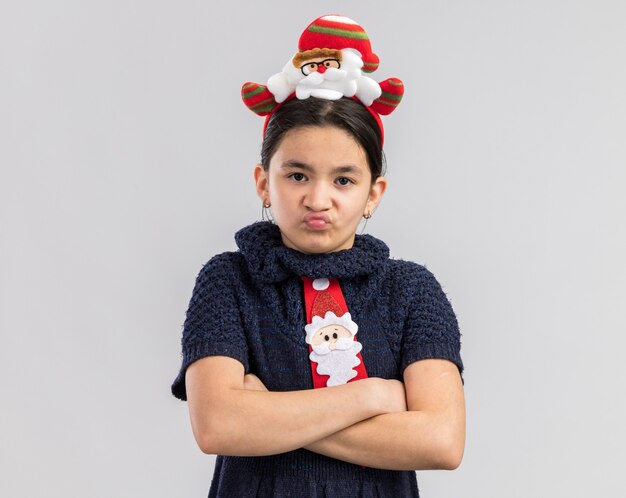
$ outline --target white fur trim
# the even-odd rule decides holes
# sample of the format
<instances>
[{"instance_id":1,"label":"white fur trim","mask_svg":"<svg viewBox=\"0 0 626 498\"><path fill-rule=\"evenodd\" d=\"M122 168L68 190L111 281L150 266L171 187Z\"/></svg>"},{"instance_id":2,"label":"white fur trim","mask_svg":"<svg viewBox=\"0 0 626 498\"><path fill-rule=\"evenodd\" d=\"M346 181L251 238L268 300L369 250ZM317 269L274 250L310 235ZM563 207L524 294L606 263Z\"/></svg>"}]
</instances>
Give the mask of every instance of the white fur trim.
<instances>
[{"instance_id":1,"label":"white fur trim","mask_svg":"<svg viewBox=\"0 0 626 498\"><path fill-rule=\"evenodd\" d=\"M286 74L282 72L274 75L269 78L267 83L267 87L269 91L273 94L275 99L277 103L281 103L292 93L293 89L293 85L291 85Z\"/></svg>"},{"instance_id":2,"label":"white fur trim","mask_svg":"<svg viewBox=\"0 0 626 498\"><path fill-rule=\"evenodd\" d=\"M362 58L362 54L358 50L351 48L341 49L342 57L342 65L347 64L352 67L356 66L358 69L362 68L364 64Z\"/></svg>"},{"instance_id":3,"label":"white fur trim","mask_svg":"<svg viewBox=\"0 0 626 498\"><path fill-rule=\"evenodd\" d=\"M324 16L320 19L322 19L326 21L342 23L347 24L358 25L358 23L351 19L343 16L329 15L328 16Z\"/></svg>"},{"instance_id":4,"label":"white fur trim","mask_svg":"<svg viewBox=\"0 0 626 498\"><path fill-rule=\"evenodd\" d=\"M368 108L373 102L375 100L382 95L382 90L379 84L374 80L368 77L363 76L357 80L357 86L356 95L359 100Z\"/></svg>"}]
</instances>

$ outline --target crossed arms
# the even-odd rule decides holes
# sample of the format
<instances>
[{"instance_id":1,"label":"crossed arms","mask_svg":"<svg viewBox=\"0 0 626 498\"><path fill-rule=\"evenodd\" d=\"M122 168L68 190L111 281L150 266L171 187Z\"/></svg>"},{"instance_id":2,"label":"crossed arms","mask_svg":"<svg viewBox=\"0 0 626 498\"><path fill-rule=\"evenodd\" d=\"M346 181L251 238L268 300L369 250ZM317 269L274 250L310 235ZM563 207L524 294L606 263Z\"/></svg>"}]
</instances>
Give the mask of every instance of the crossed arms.
<instances>
[{"instance_id":1,"label":"crossed arms","mask_svg":"<svg viewBox=\"0 0 626 498\"><path fill-rule=\"evenodd\" d=\"M465 439L465 404L462 384L457 367L450 361L439 359L420 360L409 365L404 372L404 382L374 378L365 379L338 386L319 389L285 392L269 392L255 375L244 375L244 367L239 361L223 356L210 356L197 361L190 365L186 373L187 396L193 432L201 451L212 454L247 456L271 455L301 448L352 463L375 468L399 470L444 469L452 470L459 466L463 455Z\"/></svg>"}]
</instances>

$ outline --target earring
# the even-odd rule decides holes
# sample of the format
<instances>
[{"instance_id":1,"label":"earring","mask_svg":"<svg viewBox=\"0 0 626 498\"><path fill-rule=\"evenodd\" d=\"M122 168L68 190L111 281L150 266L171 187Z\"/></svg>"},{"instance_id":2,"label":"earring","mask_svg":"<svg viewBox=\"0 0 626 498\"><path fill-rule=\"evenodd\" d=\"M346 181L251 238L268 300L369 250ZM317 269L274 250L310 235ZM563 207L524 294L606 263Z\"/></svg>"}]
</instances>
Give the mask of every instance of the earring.
<instances>
[{"instance_id":1,"label":"earring","mask_svg":"<svg viewBox=\"0 0 626 498\"><path fill-rule=\"evenodd\" d=\"M274 223L274 220L269 209L271 207L271 203L265 200L262 204L262 215L261 217L263 221L268 221L266 222Z\"/></svg>"},{"instance_id":2,"label":"earring","mask_svg":"<svg viewBox=\"0 0 626 498\"><path fill-rule=\"evenodd\" d=\"M363 215L363 220L364 218L365 222L362 227L360 232L359 233L360 235L364 233L365 229L366 226L368 221L372 216L371 212L368 212Z\"/></svg>"}]
</instances>

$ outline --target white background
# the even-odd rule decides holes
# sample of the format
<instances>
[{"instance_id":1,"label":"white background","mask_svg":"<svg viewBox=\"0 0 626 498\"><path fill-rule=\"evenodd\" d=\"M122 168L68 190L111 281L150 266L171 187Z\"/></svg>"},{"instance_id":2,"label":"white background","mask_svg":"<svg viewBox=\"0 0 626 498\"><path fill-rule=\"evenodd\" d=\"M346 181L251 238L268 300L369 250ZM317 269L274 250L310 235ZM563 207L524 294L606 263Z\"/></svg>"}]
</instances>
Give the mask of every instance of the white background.
<instances>
[{"instance_id":1,"label":"white background","mask_svg":"<svg viewBox=\"0 0 626 498\"><path fill-rule=\"evenodd\" d=\"M341 13L357 20L368 32L382 63L374 78L400 77L406 84L406 96L395 114L384 118L390 189L366 231L388 242L393 255L425 264L438 277L454 306L462 331L468 417L467 447L462 467L453 472L417 472L423 497L626 497L623 473L625 433L624 369L626 273L626 4L620 0L424 1L269 2L24 0L3 3L0 12L0 492L3 497L206 497L214 460L196 449L185 405L168 392L179 367L181 326L197 272L213 254L234 248L233 232L260 217L260 203L253 190L252 168L259 157L262 120L243 107L238 94L243 81L263 82L292 56L302 29L320 14Z\"/></svg>"}]
</instances>

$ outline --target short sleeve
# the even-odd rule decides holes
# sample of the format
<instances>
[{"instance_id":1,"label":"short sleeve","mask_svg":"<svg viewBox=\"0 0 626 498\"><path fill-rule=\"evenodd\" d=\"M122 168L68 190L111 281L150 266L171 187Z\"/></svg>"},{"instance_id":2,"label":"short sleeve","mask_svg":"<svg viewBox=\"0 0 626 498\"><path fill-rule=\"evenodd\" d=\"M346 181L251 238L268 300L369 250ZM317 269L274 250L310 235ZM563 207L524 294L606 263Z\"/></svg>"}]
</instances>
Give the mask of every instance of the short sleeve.
<instances>
[{"instance_id":1,"label":"short sleeve","mask_svg":"<svg viewBox=\"0 0 626 498\"><path fill-rule=\"evenodd\" d=\"M408 313L404 326L401 348L401 373L410 364L419 360L436 358L449 360L456 364L461 375L463 371L463 365L460 354L460 333L456 316L448 299L441 286L430 271L423 266L412 264L412 269L408 272L407 287L409 294Z\"/></svg>"},{"instance_id":2,"label":"short sleeve","mask_svg":"<svg viewBox=\"0 0 626 498\"><path fill-rule=\"evenodd\" d=\"M236 288L240 281L238 269L233 257L237 253L224 253L213 258L202 268L197 277L184 322L182 338L182 364L178 375L171 387L172 394L182 400L186 400L185 372L188 366L195 361L204 357L221 355L236 359L243 364L246 372L249 370L247 344L242 324L240 307L238 303Z\"/></svg>"}]
</instances>

